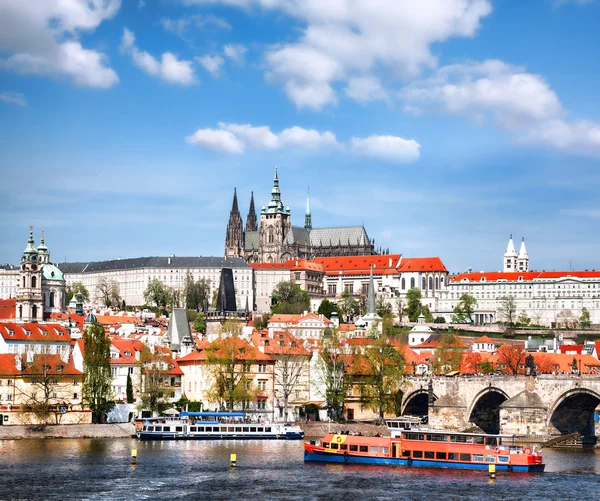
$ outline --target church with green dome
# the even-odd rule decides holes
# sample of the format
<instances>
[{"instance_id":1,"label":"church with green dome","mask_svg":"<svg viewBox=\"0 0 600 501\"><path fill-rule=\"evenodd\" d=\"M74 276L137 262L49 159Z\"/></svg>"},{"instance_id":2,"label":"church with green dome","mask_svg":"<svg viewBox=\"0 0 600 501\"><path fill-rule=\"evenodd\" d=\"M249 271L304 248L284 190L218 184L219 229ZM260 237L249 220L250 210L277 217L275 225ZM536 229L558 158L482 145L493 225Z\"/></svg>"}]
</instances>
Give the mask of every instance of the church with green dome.
<instances>
[{"instance_id":1,"label":"church with green dome","mask_svg":"<svg viewBox=\"0 0 600 501\"><path fill-rule=\"evenodd\" d=\"M54 313L61 313L66 311L66 283L63 274L60 269L50 262L50 253L45 243L43 231L40 244L36 249L33 234L33 228L30 226L30 233L26 248L23 253L19 269L19 279L16 298L16 313L15 317L18 321L29 322L39 322L47 319Z\"/></svg>"}]
</instances>

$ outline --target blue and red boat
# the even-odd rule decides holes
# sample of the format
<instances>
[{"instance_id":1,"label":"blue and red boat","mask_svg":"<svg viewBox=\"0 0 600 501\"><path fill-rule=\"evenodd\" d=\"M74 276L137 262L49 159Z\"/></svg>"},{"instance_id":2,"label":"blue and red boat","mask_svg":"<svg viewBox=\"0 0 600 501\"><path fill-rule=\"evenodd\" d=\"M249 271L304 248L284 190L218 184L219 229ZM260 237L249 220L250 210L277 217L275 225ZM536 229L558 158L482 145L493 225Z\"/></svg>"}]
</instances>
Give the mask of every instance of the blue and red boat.
<instances>
[{"instance_id":1,"label":"blue and red boat","mask_svg":"<svg viewBox=\"0 0 600 501\"><path fill-rule=\"evenodd\" d=\"M392 437L372 437L344 434L326 434L320 442L304 442L304 461L349 464L382 465L412 467L429 467L463 469L489 470L492 464L495 471L521 472L543 472L545 467L540 452L531 448L504 444L502 440L507 441L513 438L508 436L433 430L393 428L388 421L388 425L392 430Z\"/></svg>"}]
</instances>

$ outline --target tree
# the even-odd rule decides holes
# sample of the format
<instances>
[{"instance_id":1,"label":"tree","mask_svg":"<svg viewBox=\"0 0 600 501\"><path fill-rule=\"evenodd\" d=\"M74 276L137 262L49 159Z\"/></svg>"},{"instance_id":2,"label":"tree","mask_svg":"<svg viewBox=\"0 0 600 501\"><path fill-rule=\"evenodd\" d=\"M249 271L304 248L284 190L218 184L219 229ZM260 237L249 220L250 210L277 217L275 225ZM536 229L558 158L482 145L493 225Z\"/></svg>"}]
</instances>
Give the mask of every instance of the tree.
<instances>
[{"instance_id":1,"label":"tree","mask_svg":"<svg viewBox=\"0 0 600 501\"><path fill-rule=\"evenodd\" d=\"M181 308L183 304L184 292L178 287L174 287L168 286L166 287L167 297L167 304L172 304L176 308Z\"/></svg>"},{"instance_id":2,"label":"tree","mask_svg":"<svg viewBox=\"0 0 600 501\"><path fill-rule=\"evenodd\" d=\"M395 302L397 315L399 322L402 323L404 315L405 315L406 307L404 300L400 297L401 296L397 297Z\"/></svg>"},{"instance_id":3,"label":"tree","mask_svg":"<svg viewBox=\"0 0 600 501\"><path fill-rule=\"evenodd\" d=\"M462 350L458 340L454 334L448 333L441 334L441 337L438 346L435 350L432 357L432 367L435 373L442 374L451 371L455 371L460 369L462 358Z\"/></svg>"},{"instance_id":4,"label":"tree","mask_svg":"<svg viewBox=\"0 0 600 501\"><path fill-rule=\"evenodd\" d=\"M385 413L394 411L398 392L400 392L404 375L404 358L400 351L390 344L387 336L383 332L380 337L374 339L361 355L355 355L357 365L351 372L359 374L362 383L360 387L361 393L361 402L378 414L378 424L383 423Z\"/></svg>"},{"instance_id":5,"label":"tree","mask_svg":"<svg viewBox=\"0 0 600 501\"><path fill-rule=\"evenodd\" d=\"M392 304L388 302L385 298L381 297L377 299L376 304L376 313L381 317L392 315L393 310L392 305Z\"/></svg>"},{"instance_id":6,"label":"tree","mask_svg":"<svg viewBox=\"0 0 600 501\"><path fill-rule=\"evenodd\" d=\"M517 324L523 326L527 326L531 323L531 318L527 316L526 310L522 310L517 320Z\"/></svg>"},{"instance_id":7,"label":"tree","mask_svg":"<svg viewBox=\"0 0 600 501\"><path fill-rule=\"evenodd\" d=\"M324 298L321 302L317 311L318 314L322 314L326 318L331 319L331 316L335 308L335 307L334 303L330 301L326 298Z\"/></svg>"},{"instance_id":8,"label":"tree","mask_svg":"<svg viewBox=\"0 0 600 501\"><path fill-rule=\"evenodd\" d=\"M301 289L299 285L292 281L283 281L278 284L273 291L272 296L272 313L287 314L301 314L305 311L310 311L310 297L307 291Z\"/></svg>"},{"instance_id":9,"label":"tree","mask_svg":"<svg viewBox=\"0 0 600 501\"><path fill-rule=\"evenodd\" d=\"M158 345L152 349L145 345L140 352L140 405L141 409L151 410L154 413L160 413L167 405L168 399L172 397L174 393L174 389L166 385L166 379L169 368L169 363L168 356L163 354Z\"/></svg>"},{"instance_id":10,"label":"tree","mask_svg":"<svg viewBox=\"0 0 600 501\"><path fill-rule=\"evenodd\" d=\"M575 329L577 325L578 321L576 317L573 314L571 310L564 309L557 313L556 319L559 326L563 326L566 329Z\"/></svg>"},{"instance_id":11,"label":"tree","mask_svg":"<svg viewBox=\"0 0 600 501\"><path fill-rule=\"evenodd\" d=\"M476 352L470 352L463 355L460 367L461 374L477 374L481 372L482 357L480 353Z\"/></svg>"},{"instance_id":12,"label":"tree","mask_svg":"<svg viewBox=\"0 0 600 501\"><path fill-rule=\"evenodd\" d=\"M463 294L459 299L459 301L454 309L454 313L456 318L456 323L473 323L472 317L477 301L474 297L468 294Z\"/></svg>"},{"instance_id":13,"label":"tree","mask_svg":"<svg viewBox=\"0 0 600 501\"><path fill-rule=\"evenodd\" d=\"M500 302L498 310L498 315L510 329L515 325L514 324L516 312L516 304L514 296L505 296L500 298Z\"/></svg>"},{"instance_id":14,"label":"tree","mask_svg":"<svg viewBox=\"0 0 600 501\"><path fill-rule=\"evenodd\" d=\"M103 326L96 323L87 327L83 334L84 351L83 358L84 365L83 386L82 390L83 400L91 411L93 423L103 423L105 415L111 410L114 405L112 390L112 379L110 363L110 351L111 343L110 338L106 334Z\"/></svg>"},{"instance_id":15,"label":"tree","mask_svg":"<svg viewBox=\"0 0 600 501\"><path fill-rule=\"evenodd\" d=\"M437 316L433 321L433 323L440 324L444 324L446 323L446 319L442 316Z\"/></svg>"},{"instance_id":16,"label":"tree","mask_svg":"<svg viewBox=\"0 0 600 501\"><path fill-rule=\"evenodd\" d=\"M133 403L134 401L133 382L130 374L128 374L127 377L126 389L126 393L127 403Z\"/></svg>"},{"instance_id":17,"label":"tree","mask_svg":"<svg viewBox=\"0 0 600 501\"><path fill-rule=\"evenodd\" d=\"M407 307L407 315L410 322L416 322L420 313L420 303L422 296L421 291L417 288L412 288L407 291L406 295Z\"/></svg>"},{"instance_id":18,"label":"tree","mask_svg":"<svg viewBox=\"0 0 600 501\"><path fill-rule=\"evenodd\" d=\"M433 323L434 319L432 314L428 305L424 305L422 308L421 313L422 313L424 317L424 321L427 323Z\"/></svg>"},{"instance_id":19,"label":"tree","mask_svg":"<svg viewBox=\"0 0 600 501\"><path fill-rule=\"evenodd\" d=\"M81 294L82 298L85 302L89 302L90 298L88 289L84 286L82 282L74 282L69 286L67 288L66 301L67 305L72 299L74 296L77 300L77 294Z\"/></svg>"},{"instance_id":20,"label":"tree","mask_svg":"<svg viewBox=\"0 0 600 501\"><path fill-rule=\"evenodd\" d=\"M145 302L148 304L153 304L157 307L164 307L168 304L169 300L169 296L167 288L164 285L159 279L153 279L149 281L149 282L143 294Z\"/></svg>"},{"instance_id":21,"label":"tree","mask_svg":"<svg viewBox=\"0 0 600 501\"><path fill-rule=\"evenodd\" d=\"M209 298L210 290L210 280L202 278L195 282L190 271L188 270L185 281L184 288L184 294L187 308L198 311L204 310Z\"/></svg>"},{"instance_id":22,"label":"tree","mask_svg":"<svg viewBox=\"0 0 600 501\"><path fill-rule=\"evenodd\" d=\"M589 311L586 307L583 307L582 310L581 316L579 317L579 321L581 328L585 329L589 329L591 326L590 312Z\"/></svg>"},{"instance_id":23,"label":"tree","mask_svg":"<svg viewBox=\"0 0 600 501\"><path fill-rule=\"evenodd\" d=\"M503 344L498 349L496 353L499 365L503 366L514 375L517 375L521 369L527 355L527 353L522 346L514 346Z\"/></svg>"},{"instance_id":24,"label":"tree","mask_svg":"<svg viewBox=\"0 0 600 501\"><path fill-rule=\"evenodd\" d=\"M494 371L493 363L487 360L481 363L481 372L484 374L492 374Z\"/></svg>"},{"instance_id":25,"label":"tree","mask_svg":"<svg viewBox=\"0 0 600 501\"><path fill-rule=\"evenodd\" d=\"M360 313L359 303L356 298L350 294L350 292L346 289L342 294L340 299L337 304L338 311L342 318L347 321L351 318L357 317Z\"/></svg>"},{"instance_id":26,"label":"tree","mask_svg":"<svg viewBox=\"0 0 600 501\"><path fill-rule=\"evenodd\" d=\"M349 379L346 374L346 366L347 356L343 354L341 342L338 331L333 329L330 335L324 338L322 344L322 349L318 360L317 377L322 385L324 392L323 397L326 403L328 416L335 421L339 421L343 419L344 404L347 396Z\"/></svg>"},{"instance_id":27,"label":"tree","mask_svg":"<svg viewBox=\"0 0 600 501\"><path fill-rule=\"evenodd\" d=\"M206 319L203 313L200 313L196 318L193 323L193 327L195 331L202 334L206 334L207 326Z\"/></svg>"},{"instance_id":28,"label":"tree","mask_svg":"<svg viewBox=\"0 0 600 501\"><path fill-rule=\"evenodd\" d=\"M268 326L268 322L270 318L270 315L261 315L259 316L254 318L254 326L255 330L263 330L267 328Z\"/></svg>"},{"instance_id":29,"label":"tree","mask_svg":"<svg viewBox=\"0 0 600 501\"><path fill-rule=\"evenodd\" d=\"M119 288L119 284L114 280L110 280L106 278L101 278L98 283L96 287L97 295L107 308L108 306L114 305L118 306L121 300L120 295Z\"/></svg>"}]
</instances>

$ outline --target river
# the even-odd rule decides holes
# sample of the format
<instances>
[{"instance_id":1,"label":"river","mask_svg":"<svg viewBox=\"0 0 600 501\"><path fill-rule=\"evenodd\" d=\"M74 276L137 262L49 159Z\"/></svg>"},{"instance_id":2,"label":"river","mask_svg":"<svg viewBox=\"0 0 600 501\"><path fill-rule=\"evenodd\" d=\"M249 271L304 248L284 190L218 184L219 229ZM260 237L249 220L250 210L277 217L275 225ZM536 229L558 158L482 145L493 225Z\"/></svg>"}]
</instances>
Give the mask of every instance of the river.
<instances>
[{"instance_id":1,"label":"river","mask_svg":"<svg viewBox=\"0 0 600 501\"><path fill-rule=\"evenodd\" d=\"M593 451L544 449L546 472L542 474L517 474L499 473L494 481L488 479L487 472L314 464L304 464L302 441L156 442L140 442L134 439L91 439L0 441L0 500L255 500L259 501L272 500L432 500L572 500L583 501L600 499L600 453ZM233 470L228 462L231 453L237 453L238 466ZM137 466L130 465L131 451L135 447L138 451Z\"/></svg>"}]
</instances>

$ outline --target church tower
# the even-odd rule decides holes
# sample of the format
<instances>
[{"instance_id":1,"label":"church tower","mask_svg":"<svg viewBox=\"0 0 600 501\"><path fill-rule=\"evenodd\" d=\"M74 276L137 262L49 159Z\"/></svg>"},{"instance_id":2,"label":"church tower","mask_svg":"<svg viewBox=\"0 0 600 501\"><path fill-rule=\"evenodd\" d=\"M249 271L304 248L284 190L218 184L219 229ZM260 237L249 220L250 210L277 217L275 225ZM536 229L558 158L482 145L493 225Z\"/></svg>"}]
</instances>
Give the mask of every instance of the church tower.
<instances>
[{"instance_id":1,"label":"church tower","mask_svg":"<svg viewBox=\"0 0 600 501\"><path fill-rule=\"evenodd\" d=\"M523 236L522 240L518 257L518 271L529 271L529 260Z\"/></svg>"},{"instance_id":2,"label":"church tower","mask_svg":"<svg viewBox=\"0 0 600 501\"><path fill-rule=\"evenodd\" d=\"M504 272L513 272L517 271L517 258L518 256L513 243L512 235L510 235L509 242L506 251L504 255Z\"/></svg>"},{"instance_id":3,"label":"church tower","mask_svg":"<svg viewBox=\"0 0 600 501\"><path fill-rule=\"evenodd\" d=\"M272 198L267 207L263 206L261 210L261 224L259 234L259 261L266 263L274 263L280 261L283 244L286 235L290 229L291 224L290 211L289 207L284 208L281 198L277 169L276 167L272 192Z\"/></svg>"},{"instance_id":4,"label":"church tower","mask_svg":"<svg viewBox=\"0 0 600 501\"><path fill-rule=\"evenodd\" d=\"M42 271L42 266L39 260L38 250L34 246L32 227L30 227L29 239L21 260L16 302L16 319L20 321L29 322L35 322L43 320Z\"/></svg>"},{"instance_id":5,"label":"church tower","mask_svg":"<svg viewBox=\"0 0 600 501\"><path fill-rule=\"evenodd\" d=\"M305 216L305 219L304 228L308 231L312 230L312 221L310 203L310 195L308 192L307 197Z\"/></svg>"},{"instance_id":6,"label":"church tower","mask_svg":"<svg viewBox=\"0 0 600 501\"><path fill-rule=\"evenodd\" d=\"M234 193L232 207L226 232L225 253L225 257L244 257L244 237L243 222L238 207L236 188L234 188Z\"/></svg>"},{"instance_id":7,"label":"church tower","mask_svg":"<svg viewBox=\"0 0 600 501\"><path fill-rule=\"evenodd\" d=\"M258 225L255 207L254 201L253 192L251 194L251 198L249 210L247 217L245 232L254 232L258 231Z\"/></svg>"}]
</instances>

